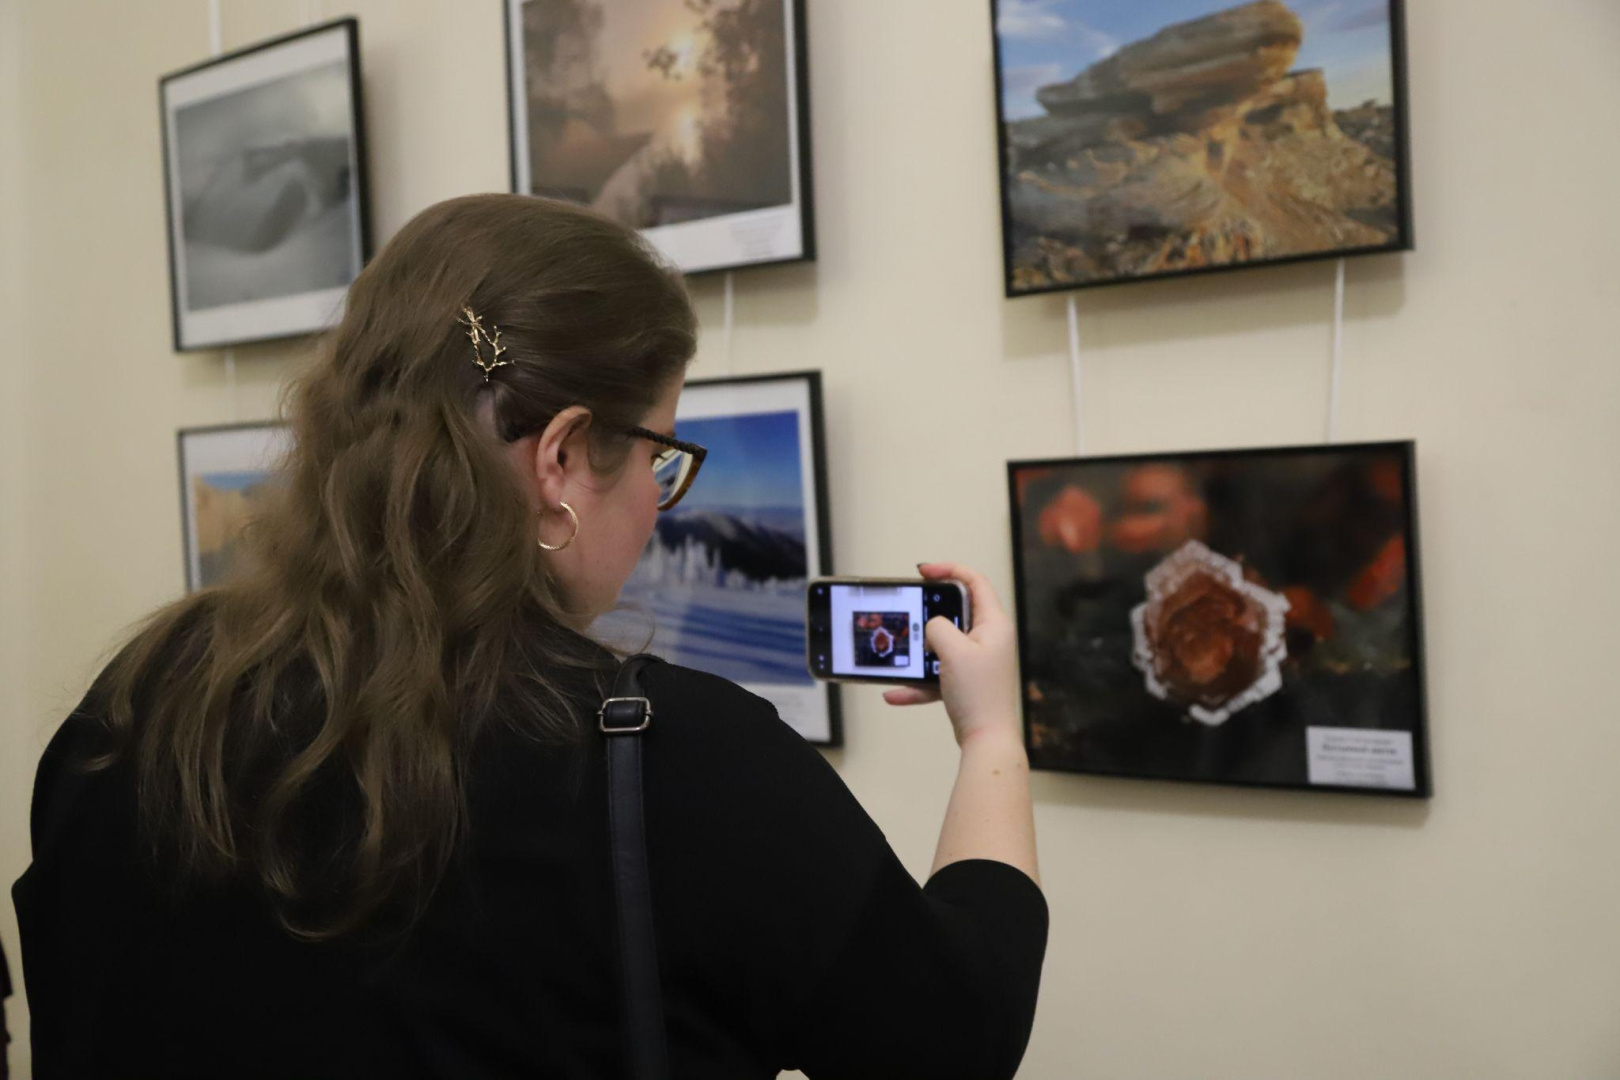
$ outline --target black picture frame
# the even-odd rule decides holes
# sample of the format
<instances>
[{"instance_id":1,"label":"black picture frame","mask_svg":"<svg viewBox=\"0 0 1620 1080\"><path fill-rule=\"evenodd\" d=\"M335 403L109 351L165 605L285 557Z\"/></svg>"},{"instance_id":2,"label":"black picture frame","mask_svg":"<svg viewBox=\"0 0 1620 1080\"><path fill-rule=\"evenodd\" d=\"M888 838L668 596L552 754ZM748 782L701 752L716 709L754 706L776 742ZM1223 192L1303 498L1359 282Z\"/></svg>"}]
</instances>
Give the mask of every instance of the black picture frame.
<instances>
[{"instance_id":1,"label":"black picture frame","mask_svg":"<svg viewBox=\"0 0 1620 1080\"><path fill-rule=\"evenodd\" d=\"M273 479L274 469L290 446L291 428L283 421L257 421L181 428L176 433L184 581L188 593L217 583L229 572L230 548L239 535L256 486ZM200 537L205 527L220 542L205 549Z\"/></svg>"},{"instance_id":2,"label":"black picture frame","mask_svg":"<svg viewBox=\"0 0 1620 1080\"><path fill-rule=\"evenodd\" d=\"M792 70L783 74L790 91L789 166L794 198L784 205L752 209L737 214L708 216L666 227L645 227L628 220L686 276L693 277L816 260L817 254L806 0L782 0L785 28L790 32L784 58ZM527 84L520 58L524 44L520 27L522 8L532 0L503 0L503 35L507 91L510 190L520 194L545 194L587 203L588 191L537 190L529 178L529 134L527 122ZM797 237L777 244L768 234L785 227ZM673 8L681 8L685 0L657 0Z\"/></svg>"},{"instance_id":3,"label":"black picture frame","mask_svg":"<svg viewBox=\"0 0 1620 1080\"><path fill-rule=\"evenodd\" d=\"M205 350L314 334L330 328L341 313L347 287L373 254L368 153L357 19L347 16L271 39L162 76L159 91L173 349L178 353ZM196 169L207 169L214 206L188 200L179 109L211 103L219 108L232 101L241 112L235 119L222 113L200 120L193 139L249 139L255 127L275 144L257 148L246 142L210 161L202 154ZM347 94L346 154L340 154L337 135L308 136L295 152L288 149L287 132L332 109L333 102L291 101L290 77L316 75L335 63L346 63L346 76L322 81L321 92ZM185 229L194 214L210 232L209 240L187 239ZM193 279L210 290L208 303L193 305L190 293ZM192 274L191 257L206 258L210 269ZM265 98L279 83L280 102ZM300 89L307 99L317 91L308 83Z\"/></svg>"},{"instance_id":4,"label":"black picture frame","mask_svg":"<svg viewBox=\"0 0 1620 1080\"><path fill-rule=\"evenodd\" d=\"M842 704L838 687L810 677L806 663L805 588L812 578L833 573L821 372L808 371L690 380L685 385L676 418L676 436L708 446L702 473L680 504L660 516L659 529L623 594L623 610L597 626L614 643L649 647L667 660L719 674L772 701L784 719L814 745L830 748L843 744ZM702 423L779 415L790 409L796 413L797 489L801 507L797 527L803 542L803 580L766 596L757 591L740 597L749 605L727 615L707 582L698 582L689 603L675 595L684 587L666 560L668 553L694 551L704 565L720 571L752 563L754 548L780 552L782 545L781 506L739 507L728 505L721 496L740 456L706 443ZM772 454L785 454L779 421L768 428L749 428L747 468L756 488L773 475ZM729 553L709 538L722 534L744 538ZM694 631L683 618L684 613L701 607L704 626ZM721 514L721 529L706 529L698 515ZM751 588L761 572L746 571L745 588ZM741 428L723 436L730 443L742 438ZM647 642L648 614L658 635ZM732 630L729 619L748 627L746 634ZM696 640L683 646L688 633Z\"/></svg>"},{"instance_id":5,"label":"black picture frame","mask_svg":"<svg viewBox=\"0 0 1620 1080\"><path fill-rule=\"evenodd\" d=\"M1001 16L1004 0L990 0L994 68L1004 296L1011 298L1148 281L1181 278L1246 269L1415 250L1415 243L1407 75L1407 54L1404 0L1381 0L1387 6L1391 87L1389 148L1394 177L1393 202L1388 208L1393 220L1393 230L1388 240L1343 245L1256 258L1242 258L1184 267L1101 274L1091 278L1019 284L1018 247L1019 221L1014 209L1012 176L1015 170L1006 99L1009 82L1002 41ZM1150 231L1146 222L1128 229L1111 242L1129 244L1138 229ZM1061 77L1072 80L1086 65L1078 63ZM1237 6L1235 2L1222 5L1212 3L1211 14ZM1100 0L1088 1L1119 10ZM1176 235L1173 231L1162 234L1168 240ZM1290 71L1286 79L1303 73ZM1072 250L1085 254L1082 246Z\"/></svg>"},{"instance_id":6,"label":"black picture frame","mask_svg":"<svg viewBox=\"0 0 1620 1080\"><path fill-rule=\"evenodd\" d=\"M1024 733L1032 768L1090 775L1413 798L1432 796L1415 442L1399 441L1013 461L1008 468ZM1152 574L1204 541L1240 571L1244 589L1289 595L1276 671L1280 682L1256 696L1233 693L1230 714L1198 723L1187 698L1154 692L1155 647L1146 641ZM1332 740L1338 731L1374 732L1347 752L1402 755L1401 736L1409 736L1411 784L1395 783L1403 770L1344 771ZM1331 538L1321 551L1296 541L1303 535ZM1275 513L1274 529L1243 526ZM1118 612L1130 604L1129 643ZM1202 641L1219 643L1224 630L1216 628ZM1332 589L1307 587L1329 581L1347 582Z\"/></svg>"}]
</instances>

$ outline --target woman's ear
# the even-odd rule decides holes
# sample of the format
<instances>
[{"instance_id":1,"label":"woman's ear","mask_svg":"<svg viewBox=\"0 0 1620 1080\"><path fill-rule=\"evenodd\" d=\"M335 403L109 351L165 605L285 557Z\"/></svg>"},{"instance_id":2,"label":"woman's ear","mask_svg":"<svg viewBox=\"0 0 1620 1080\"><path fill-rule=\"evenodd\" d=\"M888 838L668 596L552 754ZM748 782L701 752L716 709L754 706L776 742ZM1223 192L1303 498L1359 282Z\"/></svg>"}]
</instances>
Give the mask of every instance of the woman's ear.
<instances>
[{"instance_id":1,"label":"woman's ear","mask_svg":"<svg viewBox=\"0 0 1620 1080\"><path fill-rule=\"evenodd\" d=\"M587 407L576 405L563 410L550 422L535 441L533 456L534 474L540 499L544 505L555 506L566 498L565 493L572 484L577 484L590 466L586 439L593 416Z\"/></svg>"}]
</instances>

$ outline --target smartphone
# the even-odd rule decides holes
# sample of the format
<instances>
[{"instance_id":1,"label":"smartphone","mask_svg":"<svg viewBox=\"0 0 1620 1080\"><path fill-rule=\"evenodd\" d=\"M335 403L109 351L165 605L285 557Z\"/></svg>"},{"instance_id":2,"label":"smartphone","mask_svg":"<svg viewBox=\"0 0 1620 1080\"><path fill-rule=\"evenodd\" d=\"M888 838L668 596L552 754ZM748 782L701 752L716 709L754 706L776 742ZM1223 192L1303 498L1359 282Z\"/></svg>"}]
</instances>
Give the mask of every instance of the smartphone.
<instances>
[{"instance_id":1,"label":"smartphone","mask_svg":"<svg viewBox=\"0 0 1620 1080\"><path fill-rule=\"evenodd\" d=\"M969 594L962 582L943 580L831 577L811 580L807 592L808 670L813 677L830 681L896 684L938 683L939 660L926 648L924 626L936 615L950 620L965 633L971 628Z\"/></svg>"}]
</instances>

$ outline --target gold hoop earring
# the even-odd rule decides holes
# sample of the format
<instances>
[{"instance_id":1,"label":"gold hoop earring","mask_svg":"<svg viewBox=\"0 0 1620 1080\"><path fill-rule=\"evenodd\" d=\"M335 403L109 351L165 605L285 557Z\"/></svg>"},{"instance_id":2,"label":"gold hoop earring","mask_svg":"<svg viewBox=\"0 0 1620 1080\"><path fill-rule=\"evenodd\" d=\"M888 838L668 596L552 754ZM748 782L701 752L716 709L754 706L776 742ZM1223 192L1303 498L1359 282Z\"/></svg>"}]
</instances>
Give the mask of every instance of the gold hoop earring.
<instances>
[{"instance_id":1,"label":"gold hoop earring","mask_svg":"<svg viewBox=\"0 0 1620 1080\"><path fill-rule=\"evenodd\" d=\"M537 541L540 548L549 552L555 552L563 550L570 546L578 536L580 525L579 517L570 505L565 502L560 502L560 507L567 512L572 521L572 532L568 539L559 545L548 545L542 540ZM544 513L543 509L540 513Z\"/></svg>"}]
</instances>

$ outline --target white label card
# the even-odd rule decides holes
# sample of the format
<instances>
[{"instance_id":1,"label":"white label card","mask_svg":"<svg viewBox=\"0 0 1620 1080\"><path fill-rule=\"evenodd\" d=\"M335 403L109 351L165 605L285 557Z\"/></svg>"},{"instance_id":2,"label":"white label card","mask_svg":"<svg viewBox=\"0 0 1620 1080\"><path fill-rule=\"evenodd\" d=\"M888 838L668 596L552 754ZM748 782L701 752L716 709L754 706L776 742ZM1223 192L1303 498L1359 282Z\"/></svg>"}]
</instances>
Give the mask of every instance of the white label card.
<instances>
[{"instance_id":1,"label":"white label card","mask_svg":"<svg viewBox=\"0 0 1620 1080\"><path fill-rule=\"evenodd\" d=\"M1411 732L1345 728L1307 727L1308 780L1312 784L1374 788L1412 791L1416 789L1412 736Z\"/></svg>"}]
</instances>

